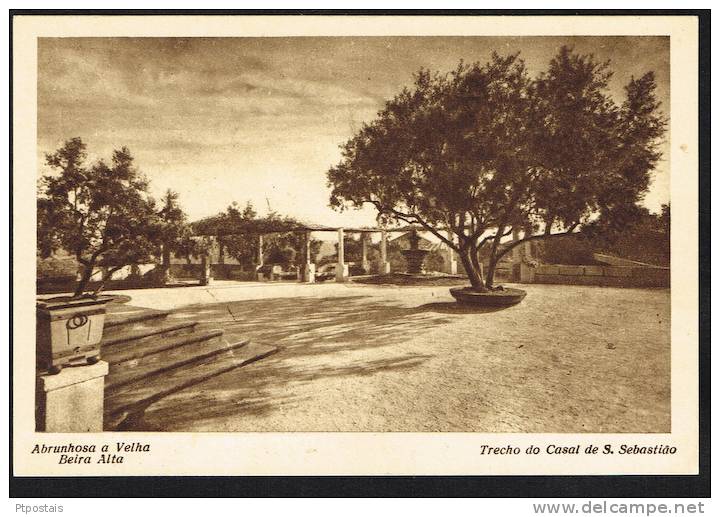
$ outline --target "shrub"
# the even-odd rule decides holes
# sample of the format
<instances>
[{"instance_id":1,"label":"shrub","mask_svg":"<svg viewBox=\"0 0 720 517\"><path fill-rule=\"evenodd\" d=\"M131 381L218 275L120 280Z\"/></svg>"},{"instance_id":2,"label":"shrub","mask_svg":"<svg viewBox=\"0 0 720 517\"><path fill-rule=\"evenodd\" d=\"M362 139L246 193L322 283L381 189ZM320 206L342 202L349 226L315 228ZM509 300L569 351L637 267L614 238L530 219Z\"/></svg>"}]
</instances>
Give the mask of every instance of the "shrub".
<instances>
[{"instance_id":1,"label":"shrub","mask_svg":"<svg viewBox=\"0 0 720 517\"><path fill-rule=\"evenodd\" d=\"M598 263L594 260L593 253L595 249L591 241L578 237L561 237L554 239L550 239L542 243L541 254L541 258L544 263L553 264L580 265L592 265Z\"/></svg>"}]
</instances>

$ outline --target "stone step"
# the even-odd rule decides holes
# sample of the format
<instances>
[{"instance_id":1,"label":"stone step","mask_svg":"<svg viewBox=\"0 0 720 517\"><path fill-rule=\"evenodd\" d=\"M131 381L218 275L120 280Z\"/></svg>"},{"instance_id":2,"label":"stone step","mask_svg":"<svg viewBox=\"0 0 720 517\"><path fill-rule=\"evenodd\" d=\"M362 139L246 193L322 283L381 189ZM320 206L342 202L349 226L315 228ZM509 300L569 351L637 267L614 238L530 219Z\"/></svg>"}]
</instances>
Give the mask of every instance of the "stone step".
<instances>
[{"instance_id":1,"label":"stone step","mask_svg":"<svg viewBox=\"0 0 720 517\"><path fill-rule=\"evenodd\" d=\"M126 332L122 332L108 336L104 335L101 344L102 348L118 346L127 346L137 344L137 342L151 337L159 336L166 337L185 333L192 332L197 324L195 321L184 322L167 325L146 327L139 330L132 329Z\"/></svg>"},{"instance_id":2,"label":"stone step","mask_svg":"<svg viewBox=\"0 0 720 517\"><path fill-rule=\"evenodd\" d=\"M103 352L102 359L110 363L112 367L121 363L136 361L146 357L170 351L176 348L201 342L216 338L224 333L220 330L214 330L206 332L196 332L171 338L156 337L154 341L150 340L137 346L125 346L107 347Z\"/></svg>"},{"instance_id":3,"label":"stone step","mask_svg":"<svg viewBox=\"0 0 720 517\"><path fill-rule=\"evenodd\" d=\"M209 333L199 340L189 340L184 345L169 349L164 352L150 355L133 360L115 364L110 363L110 370L105 382L106 393L120 387L163 374L169 371L203 361L223 352L228 348L227 344L217 337L222 336L222 331L218 333ZM243 347L246 343L237 344Z\"/></svg>"},{"instance_id":4,"label":"stone step","mask_svg":"<svg viewBox=\"0 0 720 517\"><path fill-rule=\"evenodd\" d=\"M119 388L111 389L106 388L105 397L105 429L115 429L128 419L137 419L149 405L166 397L215 377L260 360L278 352L279 348L269 345L241 342L218 349L217 353L199 357L189 368L187 363L173 369L165 369L163 374L140 378Z\"/></svg>"},{"instance_id":5,"label":"stone step","mask_svg":"<svg viewBox=\"0 0 720 517\"><path fill-rule=\"evenodd\" d=\"M151 310L140 311L122 314L108 314L104 325L105 331L112 329L113 331L122 327L153 321L166 318L170 313L169 311Z\"/></svg>"}]
</instances>

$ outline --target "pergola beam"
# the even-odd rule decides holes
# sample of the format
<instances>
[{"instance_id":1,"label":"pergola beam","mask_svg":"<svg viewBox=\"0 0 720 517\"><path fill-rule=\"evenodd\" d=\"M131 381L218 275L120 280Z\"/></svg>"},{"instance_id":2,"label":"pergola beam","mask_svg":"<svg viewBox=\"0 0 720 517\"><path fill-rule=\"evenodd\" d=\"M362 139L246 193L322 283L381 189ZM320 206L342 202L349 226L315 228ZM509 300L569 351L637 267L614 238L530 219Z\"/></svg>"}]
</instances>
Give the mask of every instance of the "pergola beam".
<instances>
[{"instance_id":1,"label":"pergola beam","mask_svg":"<svg viewBox=\"0 0 720 517\"><path fill-rule=\"evenodd\" d=\"M281 233L292 233L303 232L304 236L301 244L300 255L302 260L298 273L298 280L302 282L314 282L315 270L315 264L311 262L310 244L312 232L338 232L338 257L335 275L338 282L345 282L349 276L349 267L345 262L344 249L344 236L345 232L362 234L362 266L365 271L369 271L369 262L367 258L367 234L380 233L380 274L389 274L391 270L387 251L388 233L405 233L412 230L425 231L422 227L415 225L394 228L342 227L333 227L311 224L304 224L289 226L279 221L276 226L269 222L265 228L259 229L244 225L233 231L213 232L208 231L197 233L198 236L210 237L214 239L220 236L243 235L257 235L258 250L256 260L258 269L264 265L263 252L264 236ZM457 274L457 261L453 250L448 247L446 261L446 273ZM202 257L207 264L203 269L203 281L211 281L209 273L209 257ZM449 238L453 235L450 231L445 230Z\"/></svg>"}]
</instances>

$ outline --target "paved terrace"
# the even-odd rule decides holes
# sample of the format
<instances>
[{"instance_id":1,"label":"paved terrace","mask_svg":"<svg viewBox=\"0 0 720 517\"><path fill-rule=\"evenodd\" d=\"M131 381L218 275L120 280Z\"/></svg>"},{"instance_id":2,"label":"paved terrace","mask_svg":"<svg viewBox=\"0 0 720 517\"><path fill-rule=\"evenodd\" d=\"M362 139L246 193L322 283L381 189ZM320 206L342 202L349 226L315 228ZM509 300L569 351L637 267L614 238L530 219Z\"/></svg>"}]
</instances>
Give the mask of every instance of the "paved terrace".
<instances>
[{"instance_id":1,"label":"paved terrace","mask_svg":"<svg viewBox=\"0 0 720 517\"><path fill-rule=\"evenodd\" d=\"M277 355L220 376L159 401L147 410L145 429L176 431L393 431L414 432L433 431L566 433L585 432L670 432L670 290L605 288L578 286L522 285L529 292L522 304L502 310L481 312L460 308L449 295L447 287L402 287L349 284L283 284L219 282L207 287L121 291L117 293L132 298L124 305L115 305L115 310L131 310L135 307L174 310L170 318L199 320L205 328L222 328L229 343L246 338L283 347Z\"/></svg>"}]
</instances>

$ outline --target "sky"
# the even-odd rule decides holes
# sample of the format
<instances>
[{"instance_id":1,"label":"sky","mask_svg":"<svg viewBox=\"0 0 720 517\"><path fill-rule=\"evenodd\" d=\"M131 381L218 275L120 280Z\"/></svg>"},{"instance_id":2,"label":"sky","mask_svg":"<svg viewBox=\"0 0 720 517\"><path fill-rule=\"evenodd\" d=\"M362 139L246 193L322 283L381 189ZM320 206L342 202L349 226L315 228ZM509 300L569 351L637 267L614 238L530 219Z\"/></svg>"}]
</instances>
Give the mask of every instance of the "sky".
<instances>
[{"instance_id":1,"label":"sky","mask_svg":"<svg viewBox=\"0 0 720 517\"><path fill-rule=\"evenodd\" d=\"M372 120L385 101L412 84L413 73L422 67L447 73L461 60L486 62L494 49L501 54L520 52L532 76L541 72L561 45L570 44L580 53L592 53L600 60L611 60L610 94L622 103L624 84L650 70L656 73L659 100L669 118L669 38L663 37L271 37L265 38L42 38L38 39L38 174L49 172L43 157L77 135L87 144L90 159L111 158L112 150L126 145L132 152L141 171L150 179L151 191L158 198L168 188L176 190L191 221L220 212L232 202L252 202L261 215L271 209L309 222L340 226L374 225L374 210L338 212L328 207L327 170L341 159L340 146L364 123ZM663 145L665 156L658 166L644 204L654 211L669 200L669 143Z\"/></svg>"}]
</instances>

